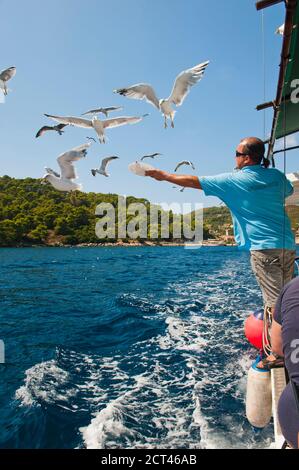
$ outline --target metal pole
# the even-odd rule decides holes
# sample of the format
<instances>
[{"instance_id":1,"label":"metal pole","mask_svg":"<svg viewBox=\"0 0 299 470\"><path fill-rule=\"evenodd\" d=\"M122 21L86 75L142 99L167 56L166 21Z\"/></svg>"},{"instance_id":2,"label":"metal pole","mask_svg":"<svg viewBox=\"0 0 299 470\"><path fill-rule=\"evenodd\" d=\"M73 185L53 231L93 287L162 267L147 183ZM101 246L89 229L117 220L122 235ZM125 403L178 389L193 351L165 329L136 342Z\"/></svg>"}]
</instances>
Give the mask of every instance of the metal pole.
<instances>
[{"instance_id":1,"label":"metal pole","mask_svg":"<svg viewBox=\"0 0 299 470\"><path fill-rule=\"evenodd\" d=\"M273 152L273 155L287 151L296 150L294 149L299 149L299 146L293 146L295 147L290 147L285 149L279 150Z\"/></svg>"},{"instance_id":2,"label":"metal pole","mask_svg":"<svg viewBox=\"0 0 299 470\"><path fill-rule=\"evenodd\" d=\"M275 101L274 115L272 128L270 141L268 150L268 154L267 158L272 159L272 163L274 163L273 158L273 153L275 142L275 134L278 122L280 108L283 101L283 93L284 83L287 67L289 61L289 57L291 41L293 25L295 11L297 4L297 0L286 0L286 12L285 29L282 49L280 69L277 92L277 95Z\"/></svg>"},{"instance_id":3,"label":"metal pole","mask_svg":"<svg viewBox=\"0 0 299 470\"><path fill-rule=\"evenodd\" d=\"M276 103L275 101L271 101L269 102L268 102L261 104L256 107L257 112L258 111L272 107L274 108L276 107ZM291 94L287 94L282 100L282 103L287 103L291 101Z\"/></svg>"},{"instance_id":4,"label":"metal pole","mask_svg":"<svg viewBox=\"0 0 299 470\"><path fill-rule=\"evenodd\" d=\"M281 3L285 0L261 0L256 3L256 8L257 10L261 10L268 7L272 6L279 3Z\"/></svg>"}]
</instances>

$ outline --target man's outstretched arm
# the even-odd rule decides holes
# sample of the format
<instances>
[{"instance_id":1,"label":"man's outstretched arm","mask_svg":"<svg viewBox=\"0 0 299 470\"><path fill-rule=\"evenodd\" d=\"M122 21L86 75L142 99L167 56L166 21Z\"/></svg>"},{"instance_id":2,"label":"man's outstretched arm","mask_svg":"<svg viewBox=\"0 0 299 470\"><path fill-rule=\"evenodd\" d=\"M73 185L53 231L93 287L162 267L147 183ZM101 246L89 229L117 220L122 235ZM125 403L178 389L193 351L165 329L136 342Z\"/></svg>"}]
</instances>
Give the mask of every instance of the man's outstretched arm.
<instances>
[{"instance_id":1,"label":"man's outstretched arm","mask_svg":"<svg viewBox=\"0 0 299 470\"><path fill-rule=\"evenodd\" d=\"M159 181L165 181L184 187L192 188L201 190L202 188L199 181L198 177L190 175L183 175L171 174L161 170L149 170L151 171L146 171L146 176L150 177Z\"/></svg>"}]
</instances>

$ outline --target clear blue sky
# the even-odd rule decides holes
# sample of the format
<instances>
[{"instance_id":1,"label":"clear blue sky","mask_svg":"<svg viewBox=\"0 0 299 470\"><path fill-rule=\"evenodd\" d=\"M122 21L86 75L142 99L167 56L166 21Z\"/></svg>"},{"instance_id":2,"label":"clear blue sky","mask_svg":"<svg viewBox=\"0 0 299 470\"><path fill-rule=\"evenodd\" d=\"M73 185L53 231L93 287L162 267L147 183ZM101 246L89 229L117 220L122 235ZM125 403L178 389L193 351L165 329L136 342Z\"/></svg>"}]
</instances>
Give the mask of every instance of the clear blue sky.
<instances>
[{"instance_id":1,"label":"clear blue sky","mask_svg":"<svg viewBox=\"0 0 299 470\"><path fill-rule=\"evenodd\" d=\"M46 164L56 170L56 158L60 153L85 142L86 135L93 135L91 131L69 127L62 138L53 133L36 140L34 136L40 127L49 122L42 113L78 116L91 107L117 105L124 105L123 115L137 115L150 112L150 116L142 123L108 131L109 144L105 145L94 144L87 159L77 163L77 170L85 191L108 192L145 197L154 202L204 202L209 206L216 201L190 189L180 194L166 183L136 177L127 171L128 164L146 153L159 152L165 154L156 165L171 172L180 159L190 159L195 163L198 175L206 175L229 171L234 167L234 150L241 137L251 135L264 136L263 114L255 111L255 106L263 101L263 75L261 13L256 12L254 0L217 0L213 5L205 0L53 0L46 2L35 0L0 0L1 15L0 26L2 40L0 70L15 64L18 75L9 83L12 91L4 105L0 104L0 139L1 173L20 178L28 176L42 177ZM212 61L204 78L192 91L176 115L175 129L164 130L162 116L146 102L134 101L113 94L112 89L140 82L152 83L160 98L169 96L175 76L181 71L205 60ZM267 100L275 97L282 38L274 34L275 29L283 23L285 11L283 4L265 10ZM103 156L117 154L122 159L110 166L111 178L93 178L89 172ZM288 171L298 170L299 164L297 151L288 156ZM267 112L267 134L270 130L272 114Z\"/></svg>"}]
</instances>

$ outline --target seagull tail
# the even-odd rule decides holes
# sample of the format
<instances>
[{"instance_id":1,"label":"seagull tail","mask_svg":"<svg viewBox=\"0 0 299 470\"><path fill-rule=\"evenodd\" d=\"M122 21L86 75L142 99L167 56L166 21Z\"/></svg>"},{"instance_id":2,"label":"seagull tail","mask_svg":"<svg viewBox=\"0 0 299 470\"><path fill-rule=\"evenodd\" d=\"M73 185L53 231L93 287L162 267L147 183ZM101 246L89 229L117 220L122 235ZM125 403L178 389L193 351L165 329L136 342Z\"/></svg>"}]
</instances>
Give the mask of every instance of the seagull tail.
<instances>
[{"instance_id":1,"label":"seagull tail","mask_svg":"<svg viewBox=\"0 0 299 470\"><path fill-rule=\"evenodd\" d=\"M83 192L83 186L80 182L80 184L77 184L77 186L76 190L81 192L82 190Z\"/></svg>"}]
</instances>

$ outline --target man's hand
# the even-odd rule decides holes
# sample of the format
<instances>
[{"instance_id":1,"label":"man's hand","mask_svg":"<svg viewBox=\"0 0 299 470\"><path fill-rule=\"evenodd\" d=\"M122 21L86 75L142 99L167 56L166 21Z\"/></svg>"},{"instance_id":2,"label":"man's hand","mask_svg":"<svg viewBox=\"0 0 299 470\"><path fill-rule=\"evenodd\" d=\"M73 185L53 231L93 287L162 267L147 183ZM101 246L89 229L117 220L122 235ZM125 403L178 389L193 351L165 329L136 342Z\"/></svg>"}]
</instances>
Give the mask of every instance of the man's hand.
<instances>
[{"instance_id":1,"label":"man's hand","mask_svg":"<svg viewBox=\"0 0 299 470\"><path fill-rule=\"evenodd\" d=\"M167 174L166 172L161 170L156 169L154 170L150 170L145 172L145 176L146 176L150 177L159 181L165 181L167 176Z\"/></svg>"}]
</instances>

